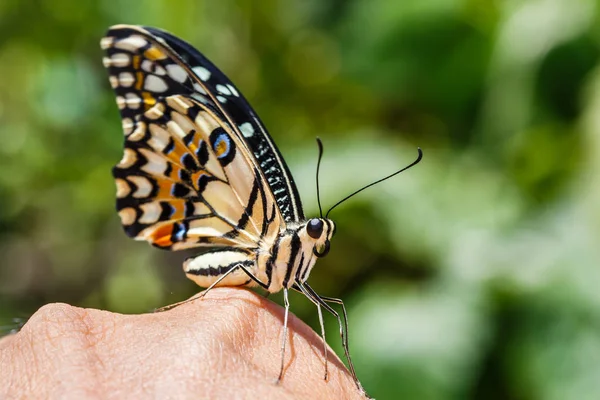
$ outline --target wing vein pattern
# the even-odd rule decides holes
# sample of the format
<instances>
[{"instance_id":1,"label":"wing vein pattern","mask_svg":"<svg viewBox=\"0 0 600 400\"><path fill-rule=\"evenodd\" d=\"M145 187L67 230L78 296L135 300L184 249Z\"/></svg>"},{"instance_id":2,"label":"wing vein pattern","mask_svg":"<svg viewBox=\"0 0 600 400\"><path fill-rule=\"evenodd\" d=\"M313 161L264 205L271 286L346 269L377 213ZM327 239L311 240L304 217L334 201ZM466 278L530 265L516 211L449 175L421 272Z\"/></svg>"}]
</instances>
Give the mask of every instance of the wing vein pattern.
<instances>
[{"instance_id":1,"label":"wing vein pattern","mask_svg":"<svg viewBox=\"0 0 600 400\"><path fill-rule=\"evenodd\" d=\"M156 29L122 25L111 28L101 43L106 53L104 60L121 115L125 145L123 157L113 170L117 188L117 209L126 233L139 240L145 240L158 247L176 250L202 246L219 247L234 247L251 252L263 242L272 243L286 223L300 221L303 217L300 199L288 168L259 119L233 84L208 60L188 44L170 34Z\"/></svg>"}]
</instances>

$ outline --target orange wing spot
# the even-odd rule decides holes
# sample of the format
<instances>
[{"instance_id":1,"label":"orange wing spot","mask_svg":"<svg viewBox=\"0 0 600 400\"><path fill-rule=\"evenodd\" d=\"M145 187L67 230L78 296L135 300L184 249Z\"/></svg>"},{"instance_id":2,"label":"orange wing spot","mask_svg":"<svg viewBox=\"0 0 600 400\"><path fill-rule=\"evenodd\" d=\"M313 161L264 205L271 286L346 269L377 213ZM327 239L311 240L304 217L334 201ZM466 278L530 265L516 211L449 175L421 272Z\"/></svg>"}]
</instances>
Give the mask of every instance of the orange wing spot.
<instances>
[{"instance_id":1,"label":"orange wing spot","mask_svg":"<svg viewBox=\"0 0 600 400\"><path fill-rule=\"evenodd\" d=\"M162 179L158 179L157 181L159 189L157 195L156 193L156 198L160 199L164 199L172 197L171 192L173 184L172 182Z\"/></svg>"},{"instance_id":2,"label":"orange wing spot","mask_svg":"<svg viewBox=\"0 0 600 400\"><path fill-rule=\"evenodd\" d=\"M151 47L145 51L144 54L145 57L150 60L160 60L166 58L166 56L162 51L155 47Z\"/></svg>"},{"instance_id":3,"label":"orange wing spot","mask_svg":"<svg viewBox=\"0 0 600 400\"><path fill-rule=\"evenodd\" d=\"M221 157L227 150L228 146L225 140L220 140L215 149L215 154L217 157Z\"/></svg>"},{"instance_id":4,"label":"orange wing spot","mask_svg":"<svg viewBox=\"0 0 600 400\"><path fill-rule=\"evenodd\" d=\"M163 247L167 247L173 244L171 237L173 230L174 224L166 224L161 226L156 229L150 234L150 238L153 244L157 246Z\"/></svg>"},{"instance_id":5,"label":"orange wing spot","mask_svg":"<svg viewBox=\"0 0 600 400\"><path fill-rule=\"evenodd\" d=\"M195 132L192 139L188 145L187 147L189 148L191 152L195 154L198 148L197 144L200 142L200 139L198 138L199 134L198 132Z\"/></svg>"},{"instance_id":6,"label":"orange wing spot","mask_svg":"<svg viewBox=\"0 0 600 400\"><path fill-rule=\"evenodd\" d=\"M133 55L132 65L133 63L133 68L136 70L138 70L140 66L141 58L139 55L135 55L134 57Z\"/></svg>"},{"instance_id":7,"label":"orange wing spot","mask_svg":"<svg viewBox=\"0 0 600 400\"><path fill-rule=\"evenodd\" d=\"M200 187L199 188L199 183L202 176L207 176L205 177L210 178L214 176L204 170L201 170L191 175L191 179L193 186L196 191L199 191Z\"/></svg>"},{"instance_id":8,"label":"orange wing spot","mask_svg":"<svg viewBox=\"0 0 600 400\"><path fill-rule=\"evenodd\" d=\"M174 143L173 153L177 158L177 162L180 163L180 157L181 157L185 154L189 153L189 151L181 140L175 140Z\"/></svg>"},{"instance_id":9,"label":"orange wing spot","mask_svg":"<svg viewBox=\"0 0 600 400\"><path fill-rule=\"evenodd\" d=\"M173 220L179 220L184 218L185 216L185 205L186 201L184 200L174 200L169 202L174 211L173 210L173 214L169 217Z\"/></svg>"},{"instance_id":10,"label":"orange wing spot","mask_svg":"<svg viewBox=\"0 0 600 400\"><path fill-rule=\"evenodd\" d=\"M173 150L165 156L176 166L181 166L182 160L181 162L181 157L185 154L190 152L180 140L175 140ZM177 175L174 175L178 178L179 170L177 170Z\"/></svg>"},{"instance_id":11,"label":"orange wing spot","mask_svg":"<svg viewBox=\"0 0 600 400\"><path fill-rule=\"evenodd\" d=\"M156 98L149 93L147 92L143 92L142 95L144 102L144 106L146 111L147 110L156 104L157 101Z\"/></svg>"},{"instance_id":12,"label":"orange wing spot","mask_svg":"<svg viewBox=\"0 0 600 400\"><path fill-rule=\"evenodd\" d=\"M171 172L168 176L171 179L175 181L179 181L180 179L180 172L182 168L176 165L173 165Z\"/></svg>"},{"instance_id":13,"label":"orange wing spot","mask_svg":"<svg viewBox=\"0 0 600 400\"><path fill-rule=\"evenodd\" d=\"M136 82L135 87L137 90L141 90L144 80L144 73L140 71L139 71L137 72L136 73Z\"/></svg>"}]
</instances>

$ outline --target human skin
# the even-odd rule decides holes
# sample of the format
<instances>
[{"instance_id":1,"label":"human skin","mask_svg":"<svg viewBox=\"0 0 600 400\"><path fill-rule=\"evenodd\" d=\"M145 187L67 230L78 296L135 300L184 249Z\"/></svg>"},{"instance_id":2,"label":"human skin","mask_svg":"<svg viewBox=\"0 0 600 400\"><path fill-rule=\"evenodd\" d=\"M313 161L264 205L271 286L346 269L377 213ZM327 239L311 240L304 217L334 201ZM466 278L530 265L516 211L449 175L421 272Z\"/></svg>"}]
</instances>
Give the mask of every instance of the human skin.
<instances>
[{"instance_id":1,"label":"human skin","mask_svg":"<svg viewBox=\"0 0 600 400\"><path fill-rule=\"evenodd\" d=\"M229 288L215 288L202 299L192 301L164 312L138 315L123 315L100 310L79 308L64 304L50 304L37 311L19 333L0 340L0 399L20 398L83 399L107 398L122 399L363 399L346 369L333 352L329 350L329 378L324 380L324 358L321 338L301 320L290 314L284 374L281 383L275 383L280 367L280 349L284 311L281 307L248 290Z\"/></svg>"}]
</instances>

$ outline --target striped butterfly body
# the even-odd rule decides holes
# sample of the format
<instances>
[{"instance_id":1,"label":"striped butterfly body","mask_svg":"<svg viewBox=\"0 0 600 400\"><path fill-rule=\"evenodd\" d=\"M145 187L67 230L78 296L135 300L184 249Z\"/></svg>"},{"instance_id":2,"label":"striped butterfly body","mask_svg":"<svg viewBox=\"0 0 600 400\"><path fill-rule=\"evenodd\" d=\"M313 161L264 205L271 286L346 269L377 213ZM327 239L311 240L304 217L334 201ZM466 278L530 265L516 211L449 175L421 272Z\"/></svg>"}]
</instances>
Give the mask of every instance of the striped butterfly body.
<instances>
[{"instance_id":1,"label":"striped butterfly body","mask_svg":"<svg viewBox=\"0 0 600 400\"><path fill-rule=\"evenodd\" d=\"M327 254L336 225L326 217L305 220L299 195L287 165L258 117L238 90L221 71L190 45L166 32L148 27L119 25L111 28L100 43L106 54L104 60L120 111L125 138L123 159L113 169L117 190L117 210L127 235L137 240L144 240L159 248L176 250L211 246L210 251L184 261L184 272L199 285L210 289L215 286L259 286L272 293L284 290L285 312L280 379L282 374L289 304L288 290L293 289L303 293L317 306L324 339L321 307L337 317L350 370L358 388L362 391L348 352L345 311L344 320L327 302L343 304L339 299L318 296L306 282L317 259Z\"/></svg>"}]
</instances>

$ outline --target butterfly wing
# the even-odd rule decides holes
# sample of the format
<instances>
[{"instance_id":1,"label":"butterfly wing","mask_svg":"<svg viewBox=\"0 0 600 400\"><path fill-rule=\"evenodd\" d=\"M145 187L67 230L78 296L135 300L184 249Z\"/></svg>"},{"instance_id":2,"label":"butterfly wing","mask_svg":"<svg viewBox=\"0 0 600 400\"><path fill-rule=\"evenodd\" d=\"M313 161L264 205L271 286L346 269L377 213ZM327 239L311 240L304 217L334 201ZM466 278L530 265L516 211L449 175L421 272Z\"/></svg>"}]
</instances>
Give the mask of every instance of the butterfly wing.
<instances>
[{"instance_id":1,"label":"butterfly wing","mask_svg":"<svg viewBox=\"0 0 600 400\"><path fill-rule=\"evenodd\" d=\"M228 78L205 57L186 42L166 32L155 28L120 25L110 28L105 39L106 46L128 50L134 61L126 72L132 75L144 102L153 97L175 94L183 94L197 99L229 125L234 133L250 152L266 181L281 213L286 222L294 222L304 219L300 197L290 172L273 141L256 114L242 95ZM122 84L123 79L118 75L113 78L113 86ZM125 73L125 81L130 82L133 78ZM108 56L110 61L114 54Z\"/></svg>"},{"instance_id":2,"label":"butterfly wing","mask_svg":"<svg viewBox=\"0 0 600 400\"><path fill-rule=\"evenodd\" d=\"M146 240L160 248L181 249L202 246L256 248L261 241L272 242L285 223L262 173L244 141L237 135L221 112L200 93L182 94L181 86L183 67L169 62L168 51L146 37L130 34L120 38L110 35L102 41L108 55L105 60L121 114L125 139L124 157L113 171L117 186L117 209L126 232L130 236L140 240Z\"/></svg>"}]
</instances>

